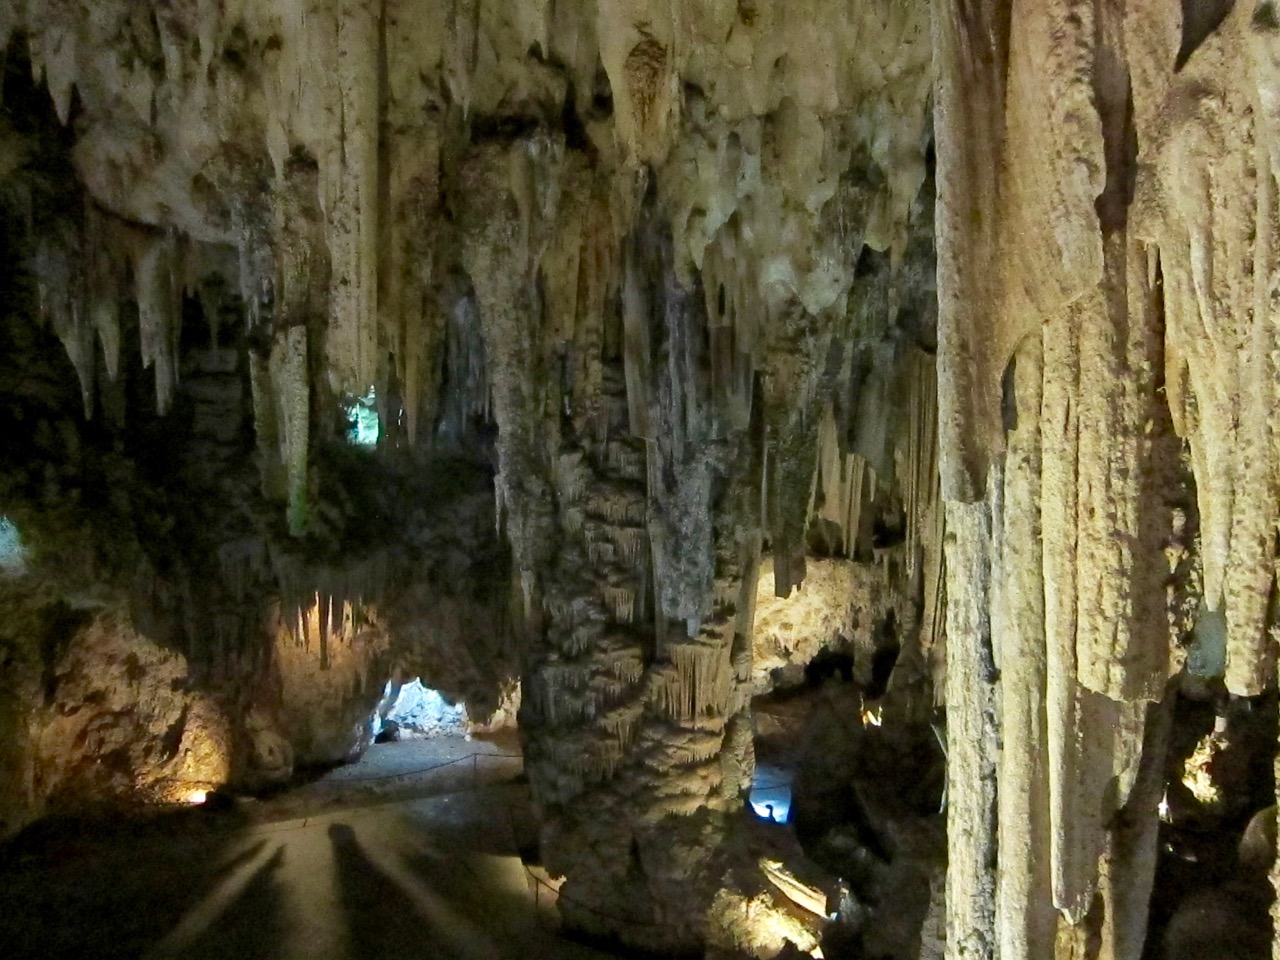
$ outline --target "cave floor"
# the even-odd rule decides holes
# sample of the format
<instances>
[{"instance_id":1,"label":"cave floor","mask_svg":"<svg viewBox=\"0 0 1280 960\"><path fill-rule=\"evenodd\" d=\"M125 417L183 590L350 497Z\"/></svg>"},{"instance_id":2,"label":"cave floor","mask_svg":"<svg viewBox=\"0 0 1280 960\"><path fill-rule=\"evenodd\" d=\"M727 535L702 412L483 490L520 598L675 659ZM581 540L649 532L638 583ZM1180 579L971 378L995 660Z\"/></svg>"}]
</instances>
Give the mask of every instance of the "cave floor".
<instances>
[{"instance_id":1,"label":"cave floor","mask_svg":"<svg viewBox=\"0 0 1280 960\"><path fill-rule=\"evenodd\" d=\"M556 935L553 887L538 868L525 868L517 854L533 845L534 825L520 764L503 741L457 739L376 746L363 760L271 798L217 811L195 809L142 822L51 825L7 854L0 866L0 956L9 960L32 958L235 958L239 960L367 960L553 958L588 960L606 955Z\"/></svg>"}]
</instances>

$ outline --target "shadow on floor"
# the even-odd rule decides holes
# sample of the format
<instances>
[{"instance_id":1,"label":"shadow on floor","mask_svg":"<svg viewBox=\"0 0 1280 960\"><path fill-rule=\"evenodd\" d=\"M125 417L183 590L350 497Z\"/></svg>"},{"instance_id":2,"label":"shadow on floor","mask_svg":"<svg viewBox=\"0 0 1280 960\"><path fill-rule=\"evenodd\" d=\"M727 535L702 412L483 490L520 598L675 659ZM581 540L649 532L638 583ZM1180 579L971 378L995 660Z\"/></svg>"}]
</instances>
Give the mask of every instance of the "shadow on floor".
<instances>
[{"instance_id":1,"label":"shadow on floor","mask_svg":"<svg viewBox=\"0 0 1280 960\"><path fill-rule=\"evenodd\" d=\"M525 960L595 960L603 955L558 936L550 900L539 901L516 852L536 835L526 801L504 789L432 798L266 825L230 836L203 830L185 836L176 831L141 837L106 826L91 840L64 834L18 857L0 858L0 960L296 960Z\"/></svg>"},{"instance_id":2,"label":"shadow on floor","mask_svg":"<svg viewBox=\"0 0 1280 960\"><path fill-rule=\"evenodd\" d=\"M428 918L421 917L416 903L395 880L367 855L351 826L344 824L332 824L328 830L337 872L342 907L346 915L352 944L357 945L354 951L362 960L408 960L412 958L451 957L456 955L441 943Z\"/></svg>"},{"instance_id":3,"label":"shadow on floor","mask_svg":"<svg viewBox=\"0 0 1280 960\"><path fill-rule=\"evenodd\" d=\"M233 957L237 960L278 960L282 959L285 931L281 922L282 911L278 872L284 860L284 847L280 848L254 872L242 891L221 912L216 926L211 925L196 937L189 947L185 947L177 953L185 960L220 960Z\"/></svg>"},{"instance_id":4,"label":"shadow on floor","mask_svg":"<svg viewBox=\"0 0 1280 960\"><path fill-rule=\"evenodd\" d=\"M217 921L220 945L234 938L235 948L219 946L212 950L198 937L191 938L183 957L239 956L259 960L277 960L280 938L272 933L280 911L276 874L281 856L267 857L268 841L264 838L223 855L183 842L88 855L51 857L0 868L0 956L10 960L84 960L138 960L205 904L217 904L217 910L205 909L211 925ZM189 921L186 928L199 932Z\"/></svg>"}]
</instances>

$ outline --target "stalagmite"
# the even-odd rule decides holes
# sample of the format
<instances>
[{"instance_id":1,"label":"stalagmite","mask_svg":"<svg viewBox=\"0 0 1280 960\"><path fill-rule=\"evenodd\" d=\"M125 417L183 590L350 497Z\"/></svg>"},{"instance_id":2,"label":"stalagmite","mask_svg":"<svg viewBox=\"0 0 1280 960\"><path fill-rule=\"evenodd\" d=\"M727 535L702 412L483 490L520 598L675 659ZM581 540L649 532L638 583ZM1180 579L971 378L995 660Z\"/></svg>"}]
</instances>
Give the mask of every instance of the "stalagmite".
<instances>
[{"instance_id":1,"label":"stalagmite","mask_svg":"<svg viewBox=\"0 0 1280 960\"><path fill-rule=\"evenodd\" d=\"M286 476L289 529L296 536L302 536L308 524L309 500L308 458L310 430L310 411L307 334L306 327L294 326L279 332L273 345L268 366L271 391L275 404L275 421L278 425L280 450L279 454Z\"/></svg>"},{"instance_id":2,"label":"stalagmite","mask_svg":"<svg viewBox=\"0 0 1280 960\"><path fill-rule=\"evenodd\" d=\"M1171 697L1169 702L1149 706L1145 722L1145 737L1141 744L1141 767L1135 773L1134 784L1123 807L1119 810L1109 858L1103 865L1101 881L1105 918L1100 956L1118 958L1142 956L1147 939L1151 902L1156 879L1160 821L1157 815L1165 788L1163 763L1173 725L1173 705Z\"/></svg>"}]
</instances>

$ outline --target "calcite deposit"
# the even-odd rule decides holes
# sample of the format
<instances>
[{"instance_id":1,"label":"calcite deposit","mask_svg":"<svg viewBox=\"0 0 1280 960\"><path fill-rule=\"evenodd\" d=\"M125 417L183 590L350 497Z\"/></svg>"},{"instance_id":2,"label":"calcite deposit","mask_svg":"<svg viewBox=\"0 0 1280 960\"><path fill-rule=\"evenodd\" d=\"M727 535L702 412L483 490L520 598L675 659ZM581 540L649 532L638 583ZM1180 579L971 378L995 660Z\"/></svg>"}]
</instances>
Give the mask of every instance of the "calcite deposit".
<instances>
[{"instance_id":1,"label":"calcite deposit","mask_svg":"<svg viewBox=\"0 0 1280 960\"><path fill-rule=\"evenodd\" d=\"M254 790L367 747L386 686L414 678L487 720L520 683L519 725L548 871L562 878L560 914L576 930L652 950L812 951L817 940L740 872L756 696L825 649L851 655L860 695L885 699L882 720L937 733L947 752L948 877L916 871L931 888L922 954L968 959L1139 958L1153 928L1182 929L1150 904L1177 815L1160 826L1185 700L1209 701L1227 728L1275 693L1278 436L1280 8L1252 0L792 0L0 0L0 220L6 269L0 296L0 835L47 813L174 799L196 789Z\"/></svg>"},{"instance_id":2,"label":"calcite deposit","mask_svg":"<svg viewBox=\"0 0 1280 960\"><path fill-rule=\"evenodd\" d=\"M1188 626L1189 595L1226 614L1226 687L1233 695L1257 695L1274 681L1275 657L1271 618L1277 501L1270 425L1275 404L1272 233L1276 214L1269 128L1273 5L941 4L935 8L938 161L939 355L942 487L949 509L967 517L947 529L966 565L949 565L948 603L972 609L973 655L987 661L986 682L948 683L949 729L986 732L982 741L952 741L984 775L953 798L951 934L972 937L969 956L1045 956L1065 937L1098 937L1107 956L1136 956L1145 933L1159 796L1144 773L1162 737L1150 728ZM963 875L972 856L996 860L996 874ZM994 697L1002 699L1000 745L993 736ZM1217 15L1181 13L1213 6Z\"/></svg>"}]
</instances>

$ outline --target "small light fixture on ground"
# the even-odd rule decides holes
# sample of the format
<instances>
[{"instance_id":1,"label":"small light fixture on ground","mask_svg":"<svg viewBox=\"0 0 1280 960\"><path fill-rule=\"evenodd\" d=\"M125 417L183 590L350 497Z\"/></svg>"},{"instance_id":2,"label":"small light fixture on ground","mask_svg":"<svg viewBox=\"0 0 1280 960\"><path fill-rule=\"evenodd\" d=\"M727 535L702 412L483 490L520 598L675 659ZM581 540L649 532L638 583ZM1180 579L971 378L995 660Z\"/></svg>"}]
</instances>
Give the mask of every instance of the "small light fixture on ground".
<instances>
[{"instance_id":1,"label":"small light fixture on ground","mask_svg":"<svg viewBox=\"0 0 1280 960\"><path fill-rule=\"evenodd\" d=\"M202 805L208 800L208 791L204 789L196 789L189 792L187 796L187 802L193 805Z\"/></svg>"}]
</instances>

